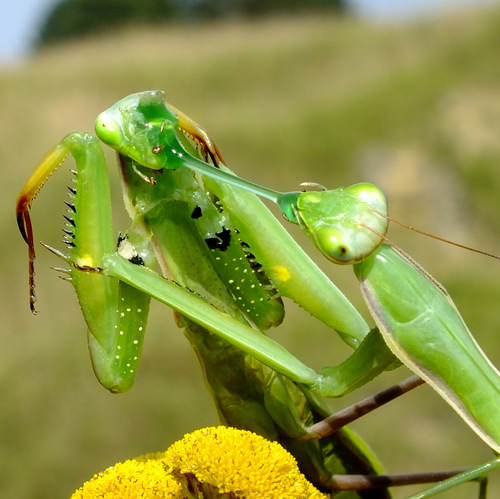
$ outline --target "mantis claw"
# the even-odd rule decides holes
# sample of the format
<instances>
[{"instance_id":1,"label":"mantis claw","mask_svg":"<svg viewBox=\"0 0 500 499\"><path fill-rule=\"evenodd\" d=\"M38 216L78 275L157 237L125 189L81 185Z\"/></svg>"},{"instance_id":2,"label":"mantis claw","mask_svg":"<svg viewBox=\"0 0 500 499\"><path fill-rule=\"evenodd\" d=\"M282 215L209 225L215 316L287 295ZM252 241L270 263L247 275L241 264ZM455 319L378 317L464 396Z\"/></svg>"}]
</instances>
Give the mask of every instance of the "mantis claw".
<instances>
[{"instance_id":1,"label":"mantis claw","mask_svg":"<svg viewBox=\"0 0 500 499\"><path fill-rule=\"evenodd\" d=\"M31 312L35 315L37 314L35 307L36 298L34 277L35 273L34 266L35 252L32 225L28 210L27 203L23 201L24 202L18 203L17 214L17 220L18 226L23 238L28 246L28 257L29 279L29 303Z\"/></svg>"}]
</instances>

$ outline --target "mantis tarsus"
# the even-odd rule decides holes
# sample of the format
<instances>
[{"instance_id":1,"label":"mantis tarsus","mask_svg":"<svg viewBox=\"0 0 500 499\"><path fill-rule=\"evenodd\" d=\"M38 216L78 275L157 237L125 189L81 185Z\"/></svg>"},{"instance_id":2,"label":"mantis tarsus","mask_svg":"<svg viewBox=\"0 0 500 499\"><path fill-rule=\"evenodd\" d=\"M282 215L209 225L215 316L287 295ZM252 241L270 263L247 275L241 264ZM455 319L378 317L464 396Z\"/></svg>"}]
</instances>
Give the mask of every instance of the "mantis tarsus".
<instances>
[{"instance_id":1,"label":"mantis tarsus","mask_svg":"<svg viewBox=\"0 0 500 499\"><path fill-rule=\"evenodd\" d=\"M338 397L363 385L385 369L395 367L400 360L431 384L489 446L500 452L500 427L498 420L500 401L500 375L476 344L446 292L408 257L383 241L388 222L386 200L379 189L368 183L330 191L281 193L249 183L226 170L217 147L203 129L178 110L165 104L163 93L158 91L130 95L100 115L95 124L99 138L118 152L128 210L134 222L116 250L113 239L107 173L101 143L89 134L71 133L49 152L25 185L18 199L17 216L19 227L30 248L30 303L34 311L33 261L35 252L28 209L38 190L70 152L79 166L66 230L69 255L52 250L69 264L68 276L76 290L89 330L89 342L95 374L104 386L115 392L127 390L133 382L141 349L150 296L169 305L186 318L187 336L198 351L222 420L231 425L243 425L268 437L288 440L303 467L317 459L308 472L312 480L328 488L328 475L333 473L329 460L334 458L349 472L373 473L379 470L372 457L350 432L331 436L341 446L332 451L333 440L320 440L319 446L304 451L310 425L328 415L317 395ZM248 325L248 320L261 330L280 323L283 311L278 295L292 299L335 330L356 350L344 363L315 372L275 342ZM276 201L288 221L299 223L324 256L338 263L353 263L367 304L379 328L371 330L355 309L297 245L254 194ZM249 394L248 384L231 391L231 378L250 369L261 389ZM171 282L151 271L155 261ZM220 358L226 355L232 360L225 372ZM202 174L202 188L190 169ZM448 356L445 369L439 357L444 351ZM358 449L342 456L349 445ZM431 352L422 345L435 345ZM266 274L256 271L257 264ZM212 357L206 352L216 350Z\"/></svg>"}]
</instances>

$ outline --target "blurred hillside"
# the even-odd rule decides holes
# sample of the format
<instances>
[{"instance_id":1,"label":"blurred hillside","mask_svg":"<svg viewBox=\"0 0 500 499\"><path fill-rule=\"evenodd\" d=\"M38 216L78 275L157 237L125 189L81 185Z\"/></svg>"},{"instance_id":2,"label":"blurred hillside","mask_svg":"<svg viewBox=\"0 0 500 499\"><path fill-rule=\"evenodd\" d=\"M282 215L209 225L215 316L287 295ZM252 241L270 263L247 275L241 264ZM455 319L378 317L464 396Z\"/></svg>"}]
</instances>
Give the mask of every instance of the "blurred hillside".
<instances>
[{"instance_id":1,"label":"blurred hillside","mask_svg":"<svg viewBox=\"0 0 500 499\"><path fill-rule=\"evenodd\" d=\"M309 0L305 3L301 0L223 0L198 0L194 1L164 0L143 0L139 2L132 0L73 0L59 0L48 14L35 43L36 49L52 44L85 38L100 33L113 33L118 29L138 24L150 27L163 23L177 24L213 21L241 19L254 19L272 15L284 15L325 11L328 14L344 12L348 8L344 0Z\"/></svg>"},{"instance_id":2,"label":"blurred hillside","mask_svg":"<svg viewBox=\"0 0 500 499\"><path fill-rule=\"evenodd\" d=\"M154 306L138 377L130 394L109 395L93 377L86 347L85 328L71 289L47 267L61 264L40 247L36 264L39 315L33 318L28 308L27 251L14 221L14 203L20 188L43 154L67 133L74 130L91 131L96 114L129 93L156 88L164 90L169 101L207 128L216 140L229 166L249 179L280 190L295 190L301 181L315 181L332 188L367 180L379 184L388 195L392 217L448 238L499 254L500 128L500 10L464 13L412 24L385 26L323 16L223 23L185 28L134 30L46 50L22 66L0 71L0 107L2 111L0 153L3 174L0 223L5 242L0 256L2 347L0 351L0 497L64 498L97 471L131 456L162 449L186 432L216 422L194 355L164 307ZM464 467L490 459L490 451L429 388L425 387L353 425L374 447L390 473ZM477 338L496 365L500 365L500 329L495 311L500 298L500 263L395 228L388 236L413 256L448 288ZM340 341L292 306L289 320L273 335L315 368L339 362L349 353ZM35 238L58 247L69 168L51 178L34 203ZM351 269L335 268L318 258L318 262L362 308ZM127 227L113 156L108 153L119 230ZM401 369L383 376L363 391L364 396L408 374ZM473 484L441 497L469 498L477 492ZM500 495L500 477L492 476L491 497ZM296 233L302 244L314 254L308 240ZM335 408L345 407L347 400L331 402ZM318 329L314 339L303 332ZM411 493L398 491L395 498Z\"/></svg>"}]
</instances>

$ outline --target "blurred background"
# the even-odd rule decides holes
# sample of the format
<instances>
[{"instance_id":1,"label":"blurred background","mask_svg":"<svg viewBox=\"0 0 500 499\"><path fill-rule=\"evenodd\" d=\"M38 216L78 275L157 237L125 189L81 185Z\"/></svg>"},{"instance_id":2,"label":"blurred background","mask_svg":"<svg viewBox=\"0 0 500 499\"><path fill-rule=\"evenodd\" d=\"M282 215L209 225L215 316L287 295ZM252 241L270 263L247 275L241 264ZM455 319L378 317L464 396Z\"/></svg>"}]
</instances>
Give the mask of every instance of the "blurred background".
<instances>
[{"instance_id":1,"label":"blurred background","mask_svg":"<svg viewBox=\"0 0 500 499\"><path fill-rule=\"evenodd\" d=\"M406 2L367 0L330 2L292 3L282 12L283 2L143 1L140 14L126 0L84 1L21 0L0 6L5 27L0 34L0 163L2 167L0 227L2 231L0 307L0 497L64 498L96 472L126 458L163 449L185 433L217 422L196 359L182 333L173 323L170 310L154 305L137 380L129 393L111 396L94 379L87 350L85 329L72 288L48 268L59 260L39 247L36 265L39 315L32 317L28 305L27 249L18 232L14 215L15 198L40 158L69 131L92 131L96 115L126 94L148 89L164 89L168 100L204 126L216 140L229 166L242 176L280 190L296 190L301 181L315 181L331 188L363 181L375 182L387 192L392 217L435 234L500 254L499 192L500 188L500 6L494 2ZM430 388L423 387L353 425L375 450L390 473L462 468L491 459L491 452ZM447 287L478 340L495 365L500 365L500 327L496 308L500 298L500 263L395 227L390 229L389 238L407 251ZM311 317L291 306L287 321L272 335L315 369L340 362L350 351ZM33 204L35 239L59 247L68 168L54 175ZM351 268L337 268L317 257L318 262L360 309L364 310ZM402 367L343 400L332 401L332 408L341 408L409 374ZM118 232L128 227L112 153L108 152ZM476 495L476 485L470 483L442 497L468 498ZM492 473L489 498L500 496L500 475ZM312 256L316 253L303 235L293 232ZM399 499L419 488L393 492Z\"/></svg>"}]
</instances>

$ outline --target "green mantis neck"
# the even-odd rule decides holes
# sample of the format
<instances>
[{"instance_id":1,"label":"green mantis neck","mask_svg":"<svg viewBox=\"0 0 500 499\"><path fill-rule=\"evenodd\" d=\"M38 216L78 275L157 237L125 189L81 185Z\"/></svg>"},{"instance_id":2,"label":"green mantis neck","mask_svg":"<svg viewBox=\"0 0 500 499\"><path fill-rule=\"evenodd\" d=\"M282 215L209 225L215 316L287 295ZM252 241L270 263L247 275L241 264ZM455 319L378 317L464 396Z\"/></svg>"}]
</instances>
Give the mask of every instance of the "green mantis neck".
<instances>
[{"instance_id":1,"label":"green mantis neck","mask_svg":"<svg viewBox=\"0 0 500 499\"><path fill-rule=\"evenodd\" d=\"M295 191L282 193L256 184L235 175L225 170L211 166L206 163L191 156L182 157L184 166L201 174L226 183L230 185L244 189L252 193L269 200L278 205L279 209L288 220L293 223L298 223L294 211L294 207L296 206L298 197L303 193L299 191Z\"/></svg>"}]
</instances>

